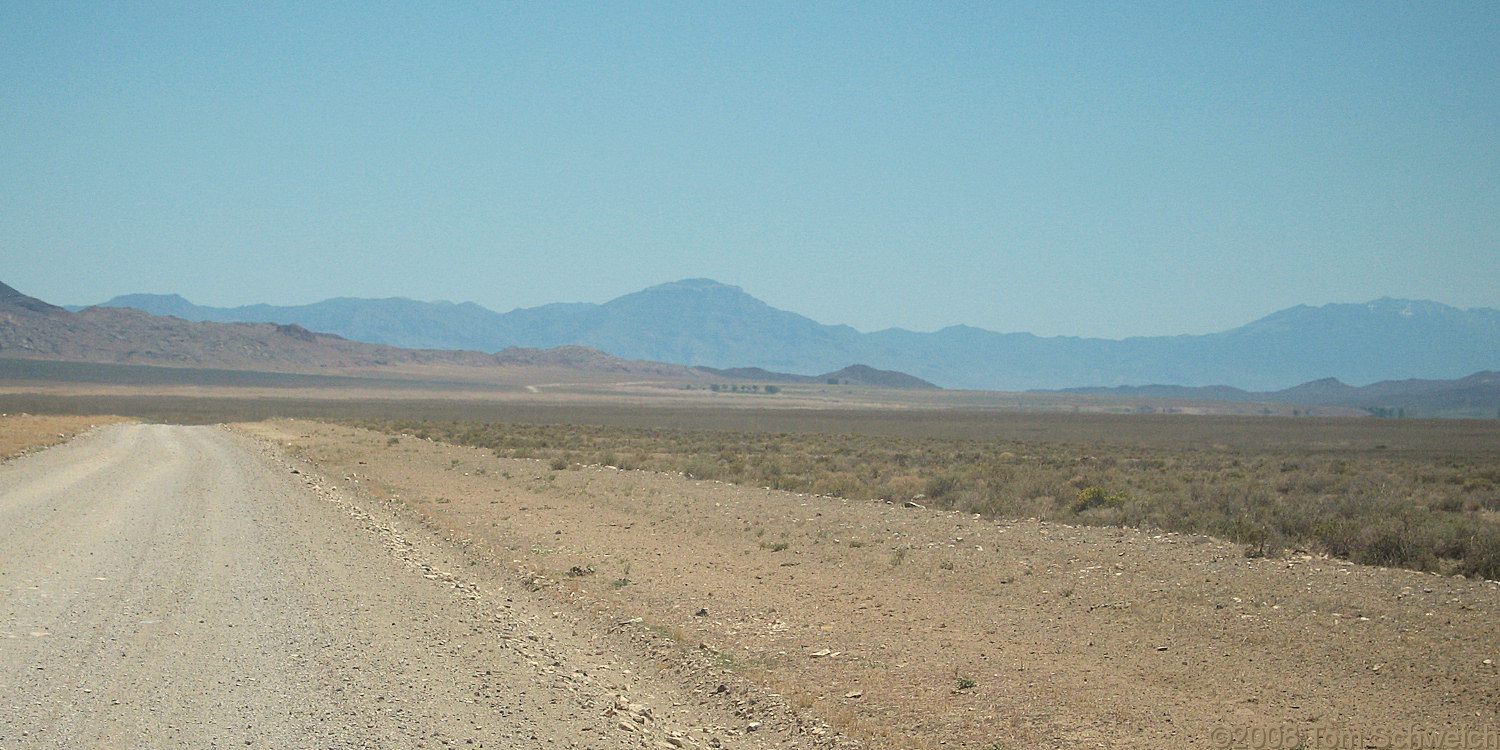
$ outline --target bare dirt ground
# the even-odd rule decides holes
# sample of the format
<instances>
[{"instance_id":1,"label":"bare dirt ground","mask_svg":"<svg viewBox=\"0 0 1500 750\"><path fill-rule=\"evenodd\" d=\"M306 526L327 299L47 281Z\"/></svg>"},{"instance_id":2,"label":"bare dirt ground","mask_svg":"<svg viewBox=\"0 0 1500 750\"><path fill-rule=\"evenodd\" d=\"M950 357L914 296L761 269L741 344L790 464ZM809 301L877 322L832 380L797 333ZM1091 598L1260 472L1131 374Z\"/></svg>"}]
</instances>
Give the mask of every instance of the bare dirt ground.
<instances>
[{"instance_id":1,"label":"bare dirt ground","mask_svg":"<svg viewBox=\"0 0 1500 750\"><path fill-rule=\"evenodd\" d=\"M475 555L418 522L406 511L334 485L268 445L222 428L135 425L103 427L71 442L0 463L0 741L0 748L274 747L279 748L569 748L768 747L810 743L772 726L751 725L732 695L696 694L661 676L625 628L562 608L521 586L510 569Z\"/></svg>"},{"instance_id":2,"label":"bare dirt ground","mask_svg":"<svg viewBox=\"0 0 1500 750\"><path fill-rule=\"evenodd\" d=\"M336 484L352 507L416 519L438 537L454 539L471 558L502 563L585 629L615 623L653 656L648 662L700 700L725 696L742 721L759 721L783 743L830 737L825 723L875 747L1079 748L1092 747L1400 747L1414 728L1431 742L1460 738L1456 747L1490 747L1500 740L1500 584L1360 566L1303 555L1247 560L1242 547L1207 538L1017 521L999 522L884 503L860 503L601 467L554 470L540 461L497 458L483 451L308 422L273 422L239 426L278 445Z\"/></svg>"}]
</instances>

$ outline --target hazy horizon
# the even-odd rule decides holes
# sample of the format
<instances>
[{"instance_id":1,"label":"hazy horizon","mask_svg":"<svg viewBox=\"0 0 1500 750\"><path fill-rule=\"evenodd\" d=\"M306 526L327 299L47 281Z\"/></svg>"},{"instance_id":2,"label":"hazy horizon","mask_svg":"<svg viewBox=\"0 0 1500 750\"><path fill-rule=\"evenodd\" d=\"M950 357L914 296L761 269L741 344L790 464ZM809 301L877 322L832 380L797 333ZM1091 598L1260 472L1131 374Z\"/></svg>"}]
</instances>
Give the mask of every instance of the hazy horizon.
<instances>
[{"instance_id":1,"label":"hazy horizon","mask_svg":"<svg viewBox=\"0 0 1500 750\"><path fill-rule=\"evenodd\" d=\"M337 299L404 299L422 303L459 305L473 303L497 313L504 314L521 308L494 309L471 300L443 299L419 299L399 294L382 297L357 297L339 294L318 299L281 304L258 302L251 302L240 305L211 305L176 292L125 292L100 301L84 302L43 300L64 306L81 307L101 304L119 297L137 294L168 296L178 296L197 306L224 309L265 304L281 307L293 307L310 305ZM1224 328L1202 333L1217 333L1251 323L1296 305L1270 310L1230 325ZM848 326L862 333L869 333L896 328L918 333L930 333L941 329L921 329L897 325L879 329L866 329L855 326ZM1346 304L1353 305L1370 304L1386 297L1360 300L1334 301L1318 304L1298 303L1310 307ZM596 300L555 300L541 304L603 304L622 295L606 299ZM1065 333L1050 334L1036 334L1045 337L1064 337L1117 339L1132 338L1137 336L1081 336ZM1487 306L1464 307L1449 304L1441 300L1418 300L1407 298L1392 298L1423 302L1433 302L1466 311L1477 309L1498 309ZM796 308L777 308L808 317L819 323L827 325L849 325L835 321L820 320ZM745 293L764 301L760 296L740 285L719 279L710 279L718 283L741 288ZM684 281L689 279L672 279L649 285L625 294L643 291L651 287ZM1031 331L987 329L999 333L1036 333ZM949 325L981 328L985 327L961 322ZM1156 335L1172 336L1191 332L1177 332Z\"/></svg>"},{"instance_id":2,"label":"hazy horizon","mask_svg":"<svg viewBox=\"0 0 1500 750\"><path fill-rule=\"evenodd\" d=\"M1500 5L1479 3L1252 6L1169 2L1138 5L1082 4L1057 7L915 4L860 6L649 4L589 6L316 6L276 3L0 7L0 153L7 166L0 180L0 280L54 304L94 304L125 293L177 293L199 305L306 304L337 296L471 301L498 312L556 302L601 302L666 281L703 276L737 286L774 307L863 331L971 326L995 331L1106 338L1219 332L1298 304L1361 303L1384 297L1432 300L1459 308L1500 307Z\"/></svg>"}]
</instances>

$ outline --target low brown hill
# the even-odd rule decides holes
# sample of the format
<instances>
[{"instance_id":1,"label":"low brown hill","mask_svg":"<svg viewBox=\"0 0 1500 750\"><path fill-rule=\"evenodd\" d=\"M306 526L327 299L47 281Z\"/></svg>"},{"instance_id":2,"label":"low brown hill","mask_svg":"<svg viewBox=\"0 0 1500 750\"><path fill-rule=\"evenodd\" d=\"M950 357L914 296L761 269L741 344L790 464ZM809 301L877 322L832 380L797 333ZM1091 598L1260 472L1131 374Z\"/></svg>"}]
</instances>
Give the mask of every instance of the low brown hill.
<instances>
[{"instance_id":1,"label":"low brown hill","mask_svg":"<svg viewBox=\"0 0 1500 750\"><path fill-rule=\"evenodd\" d=\"M68 313L65 309L50 304L36 298L25 295L4 283L0 283L0 317L8 311L36 313L48 315L63 314Z\"/></svg>"},{"instance_id":2,"label":"low brown hill","mask_svg":"<svg viewBox=\"0 0 1500 750\"><path fill-rule=\"evenodd\" d=\"M857 385L896 388L921 389L940 389L937 385L903 372L877 369L863 364L855 364L837 371L818 376L818 380L844 385Z\"/></svg>"},{"instance_id":3,"label":"low brown hill","mask_svg":"<svg viewBox=\"0 0 1500 750\"><path fill-rule=\"evenodd\" d=\"M862 364L856 364L836 371L820 375L808 376L776 372L754 367L720 369L709 367L701 367L697 369L714 376L733 380L752 381L765 383L820 384L868 386L891 388L942 390L938 385L902 372L878 369Z\"/></svg>"}]
</instances>

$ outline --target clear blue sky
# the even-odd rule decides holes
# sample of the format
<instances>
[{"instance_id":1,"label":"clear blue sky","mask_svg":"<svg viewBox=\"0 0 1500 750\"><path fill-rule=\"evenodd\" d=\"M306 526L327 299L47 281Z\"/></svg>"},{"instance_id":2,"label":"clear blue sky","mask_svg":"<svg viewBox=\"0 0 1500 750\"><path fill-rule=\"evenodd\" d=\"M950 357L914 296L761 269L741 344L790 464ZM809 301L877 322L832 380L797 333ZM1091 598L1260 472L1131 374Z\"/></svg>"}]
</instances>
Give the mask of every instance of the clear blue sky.
<instances>
[{"instance_id":1,"label":"clear blue sky","mask_svg":"<svg viewBox=\"0 0 1500 750\"><path fill-rule=\"evenodd\" d=\"M69 3L0 1L0 281L55 303L94 303L125 292L177 292L200 304L305 303L336 296L469 300L500 311L557 301L603 301L659 282L706 275L826 323L928 330L959 323L1004 331L1113 337L1222 330L1290 305L1407 297L1500 308L1500 4L1489 2L1378 3L631 3Z\"/></svg>"}]
</instances>

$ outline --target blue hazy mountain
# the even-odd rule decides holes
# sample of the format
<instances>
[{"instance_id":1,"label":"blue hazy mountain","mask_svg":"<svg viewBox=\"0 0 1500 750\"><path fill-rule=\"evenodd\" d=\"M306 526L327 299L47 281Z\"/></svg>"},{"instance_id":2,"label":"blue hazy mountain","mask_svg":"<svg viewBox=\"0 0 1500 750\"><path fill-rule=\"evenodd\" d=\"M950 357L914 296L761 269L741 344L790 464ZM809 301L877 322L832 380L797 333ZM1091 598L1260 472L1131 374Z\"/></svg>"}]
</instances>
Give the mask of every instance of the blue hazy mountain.
<instances>
[{"instance_id":1,"label":"blue hazy mountain","mask_svg":"<svg viewBox=\"0 0 1500 750\"><path fill-rule=\"evenodd\" d=\"M1481 308L1464 310L1434 302L1384 298L1367 303L1293 307L1227 331L1212 334L1112 339L1038 336L955 326L926 334L894 328L865 334L847 326L823 324L793 312L776 309L736 287L705 279L692 279L658 285L602 303L553 304L498 313L474 304L390 299L339 298L302 306L202 307L175 295L127 295L104 304L199 321L291 323L358 341L405 347L497 351L510 346L537 348L577 345L598 349L619 357L725 369L754 368L805 375L828 372L856 362L909 374L944 387L1007 390L1117 386L1149 383L1180 386L1224 385L1255 391L1279 390L1327 377L1358 384L1415 378L1450 379L1500 367L1500 310Z\"/></svg>"},{"instance_id":2,"label":"blue hazy mountain","mask_svg":"<svg viewBox=\"0 0 1500 750\"><path fill-rule=\"evenodd\" d=\"M1500 409L1500 372L1481 371L1459 379L1411 379L1382 381L1359 387L1349 385L1335 378L1324 378L1282 390L1269 392L1253 392L1226 386L1194 386L1162 385L1070 388L1041 392L1113 396L1153 400L1164 399L1296 404L1361 408L1375 416L1392 417L1402 416L1425 417L1439 416L1481 418L1495 417Z\"/></svg>"}]
</instances>

